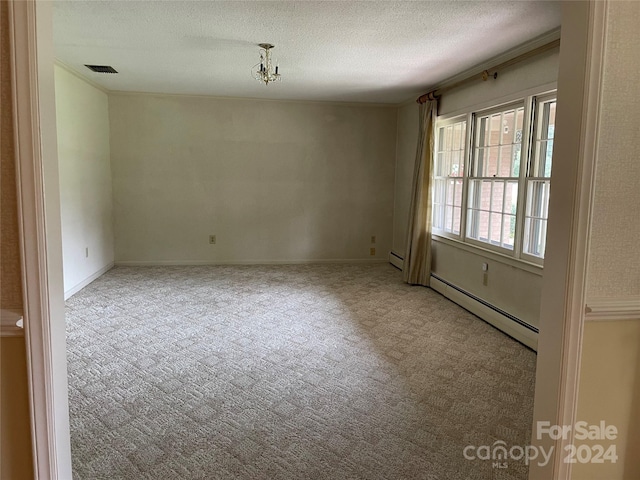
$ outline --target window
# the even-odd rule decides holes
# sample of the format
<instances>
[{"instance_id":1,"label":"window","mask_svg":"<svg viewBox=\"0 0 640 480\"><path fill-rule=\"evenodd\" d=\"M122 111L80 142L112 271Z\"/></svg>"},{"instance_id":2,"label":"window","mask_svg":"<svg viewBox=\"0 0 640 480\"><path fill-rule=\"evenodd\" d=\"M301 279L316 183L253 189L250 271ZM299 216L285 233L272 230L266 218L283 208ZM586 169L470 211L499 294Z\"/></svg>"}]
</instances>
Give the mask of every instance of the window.
<instances>
[{"instance_id":1,"label":"window","mask_svg":"<svg viewBox=\"0 0 640 480\"><path fill-rule=\"evenodd\" d=\"M464 157L466 138L466 120L451 123L438 128L436 150L437 159L435 163L434 182L433 225L438 229L455 234L460 234L463 190Z\"/></svg>"},{"instance_id":2,"label":"window","mask_svg":"<svg viewBox=\"0 0 640 480\"><path fill-rule=\"evenodd\" d=\"M527 199L525 216L523 253L543 258L545 250L547 221L554 132L555 128L556 99L550 99L540 99L537 103L535 119L535 136L532 159L527 174Z\"/></svg>"},{"instance_id":3,"label":"window","mask_svg":"<svg viewBox=\"0 0 640 480\"><path fill-rule=\"evenodd\" d=\"M535 263L541 263L544 257L555 120L556 101L554 95L534 96L512 103L448 119L439 119L436 125L433 202L433 228L435 233Z\"/></svg>"},{"instance_id":4,"label":"window","mask_svg":"<svg viewBox=\"0 0 640 480\"><path fill-rule=\"evenodd\" d=\"M481 114L476 116L471 173L469 179L469 195L467 219L467 238L512 250L515 243L516 214L524 113L524 108L521 104L504 110Z\"/></svg>"}]
</instances>

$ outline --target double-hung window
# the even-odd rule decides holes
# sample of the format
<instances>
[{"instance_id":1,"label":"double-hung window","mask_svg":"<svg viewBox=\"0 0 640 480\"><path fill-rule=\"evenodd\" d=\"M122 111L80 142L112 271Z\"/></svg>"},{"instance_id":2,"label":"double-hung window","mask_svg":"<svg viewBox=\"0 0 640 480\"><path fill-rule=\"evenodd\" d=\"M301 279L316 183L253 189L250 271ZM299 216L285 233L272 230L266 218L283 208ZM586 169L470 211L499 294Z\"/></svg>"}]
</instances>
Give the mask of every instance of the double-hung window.
<instances>
[{"instance_id":1,"label":"double-hung window","mask_svg":"<svg viewBox=\"0 0 640 480\"><path fill-rule=\"evenodd\" d=\"M535 126L535 134L532 149L532 157L527 174L526 181L527 187L526 206L524 223L523 254L543 258L545 250L552 157L555 122L556 101L554 97L537 98L534 122Z\"/></svg>"},{"instance_id":2,"label":"double-hung window","mask_svg":"<svg viewBox=\"0 0 640 480\"><path fill-rule=\"evenodd\" d=\"M468 188L469 192L467 214L467 238L473 241L486 243L509 250L513 250L515 243L518 189L522 143L522 136L524 117L524 105L520 103L508 107L475 115L475 128Z\"/></svg>"},{"instance_id":3,"label":"double-hung window","mask_svg":"<svg viewBox=\"0 0 640 480\"><path fill-rule=\"evenodd\" d=\"M462 210L464 165L465 161L466 127L466 120L449 122L438 128L438 137L436 149L436 158L434 176L433 225L439 229L456 235L460 233Z\"/></svg>"},{"instance_id":4,"label":"double-hung window","mask_svg":"<svg viewBox=\"0 0 640 480\"><path fill-rule=\"evenodd\" d=\"M433 230L435 234L456 239L466 243L541 265L544 258L556 106L555 93L527 98L487 109L437 121L434 167L433 210Z\"/></svg>"}]
</instances>

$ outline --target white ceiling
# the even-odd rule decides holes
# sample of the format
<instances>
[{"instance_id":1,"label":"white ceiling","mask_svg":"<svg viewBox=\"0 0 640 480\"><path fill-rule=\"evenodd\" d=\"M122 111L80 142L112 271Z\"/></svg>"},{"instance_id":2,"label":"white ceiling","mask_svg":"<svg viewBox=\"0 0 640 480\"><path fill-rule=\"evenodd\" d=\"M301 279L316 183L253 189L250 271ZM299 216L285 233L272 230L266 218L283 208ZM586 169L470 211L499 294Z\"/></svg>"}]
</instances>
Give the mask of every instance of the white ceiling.
<instances>
[{"instance_id":1,"label":"white ceiling","mask_svg":"<svg viewBox=\"0 0 640 480\"><path fill-rule=\"evenodd\" d=\"M276 1L56 1L54 8L54 38L56 57L67 66L109 90L281 99L387 103L401 103L456 74L560 26L560 1ZM249 69L259 61L258 42L274 43L273 57L279 60L282 82L266 86L253 79ZM111 65L118 71L118 75L96 74L85 68L84 64Z\"/></svg>"}]
</instances>

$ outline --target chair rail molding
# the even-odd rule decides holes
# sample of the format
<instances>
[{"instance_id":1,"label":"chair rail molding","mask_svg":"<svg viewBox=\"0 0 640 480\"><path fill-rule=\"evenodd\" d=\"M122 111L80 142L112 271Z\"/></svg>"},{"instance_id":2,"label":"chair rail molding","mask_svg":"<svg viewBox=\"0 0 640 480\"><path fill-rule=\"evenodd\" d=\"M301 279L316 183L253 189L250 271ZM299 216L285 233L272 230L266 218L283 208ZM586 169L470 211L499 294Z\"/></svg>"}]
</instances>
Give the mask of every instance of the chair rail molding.
<instances>
[{"instance_id":1,"label":"chair rail molding","mask_svg":"<svg viewBox=\"0 0 640 480\"><path fill-rule=\"evenodd\" d=\"M628 297L624 298L595 298L587 300L585 308L585 321L591 322L602 321L636 320L640 321L640 297Z\"/></svg>"}]
</instances>

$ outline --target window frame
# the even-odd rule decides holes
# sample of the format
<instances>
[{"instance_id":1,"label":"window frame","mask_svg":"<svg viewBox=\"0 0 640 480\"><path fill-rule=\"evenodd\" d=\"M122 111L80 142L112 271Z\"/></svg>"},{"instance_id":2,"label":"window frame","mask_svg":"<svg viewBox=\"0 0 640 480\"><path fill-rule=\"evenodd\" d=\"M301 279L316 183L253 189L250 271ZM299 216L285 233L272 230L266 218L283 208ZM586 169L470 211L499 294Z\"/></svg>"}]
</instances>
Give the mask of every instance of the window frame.
<instances>
[{"instance_id":1,"label":"window frame","mask_svg":"<svg viewBox=\"0 0 640 480\"><path fill-rule=\"evenodd\" d=\"M466 121L466 133L464 157L464 174L461 178L463 183L461 219L459 235L434 227L432 222L432 234L435 238L442 237L462 243L480 251L487 251L517 262L543 268L544 258L524 253L524 237L527 191L528 185L527 181L529 172L532 167L534 145L537 125L535 123L539 103L555 99L557 101L556 84L549 84L500 99L438 116L434 125L434 175L436 166L439 136L438 132L441 127L464 120ZM471 177L471 172L476 131L476 120L478 116L506 110L519 105L524 107L520 164L517 180L518 190L515 225L514 248L510 249L474 239L469 237L467 224L469 205L470 180L477 177Z\"/></svg>"},{"instance_id":2,"label":"window frame","mask_svg":"<svg viewBox=\"0 0 640 480\"><path fill-rule=\"evenodd\" d=\"M468 235L468 225L465 224L465 232L464 241L470 244L494 251L510 257L519 258L518 246L520 243L520 211L522 190L521 186L523 173L526 169L526 164L523 168L523 160L529 159L525 154L529 138L527 133L529 128L527 106L526 99L520 99L493 107L475 111L469 113L473 122L472 128L473 142L469 147L467 154L469 165L468 170L466 192L470 190L470 181L477 179L491 179L491 177L471 177L471 172L474 165L475 157L474 153L477 130L476 122L479 116L485 116L503 112L510 109L523 108L523 115L522 136L520 148L520 167L518 177L496 177L494 178L505 179L505 187L508 180L517 180L518 184L518 194L516 200L517 204L515 216L515 224L514 247L510 249L487 242L473 238ZM465 209L468 212L470 208L468 200Z\"/></svg>"},{"instance_id":3,"label":"window frame","mask_svg":"<svg viewBox=\"0 0 640 480\"><path fill-rule=\"evenodd\" d=\"M538 132L542 118L539 118L539 105L551 101L555 101L557 106L557 92L550 92L532 96L531 105L532 110L530 120L532 123L530 130L529 160L525 174L523 187L525 191L522 206L522 229L521 234L522 236L520 258L530 263L538 264L542 266L544 262L544 257L532 255L524 251L526 213L528 197L528 184L529 180L551 180L551 175L544 177L531 176L530 173L535 161L534 157L537 153L535 142L537 142ZM547 226L548 224L548 214L547 216ZM552 170L553 168L553 159L552 161ZM547 210L548 208L548 199L547 201Z\"/></svg>"},{"instance_id":4,"label":"window frame","mask_svg":"<svg viewBox=\"0 0 640 480\"><path fill-rule=\"evenodd\" d=\"M468 163L467 158L467 152L469 148L469 142L471 141L468 118L468 115L464 114L447 118L434 126L434 161L433 168L434 174L433 179L440 178L462 180L462 190L460 210L460 233L457 234L443 229L436 229L438 235L460 240L464 234L463 229L466 219L466 211L465 207L467 195L467 186L465 178L467 174ZM435 173L437 170L437 157L440 149L439 140L439 129L462 122L465 121L465 136L463 144L464 148L462 155L463 175L459 177L441 176L436 177ZM435 187L432 191L435 199ZM432 212L434 203L432 199ZM444 219L446 223L446 211ZM445 203L446 201L446 193L445 195Z\"/></svg>"}]
</instances>

